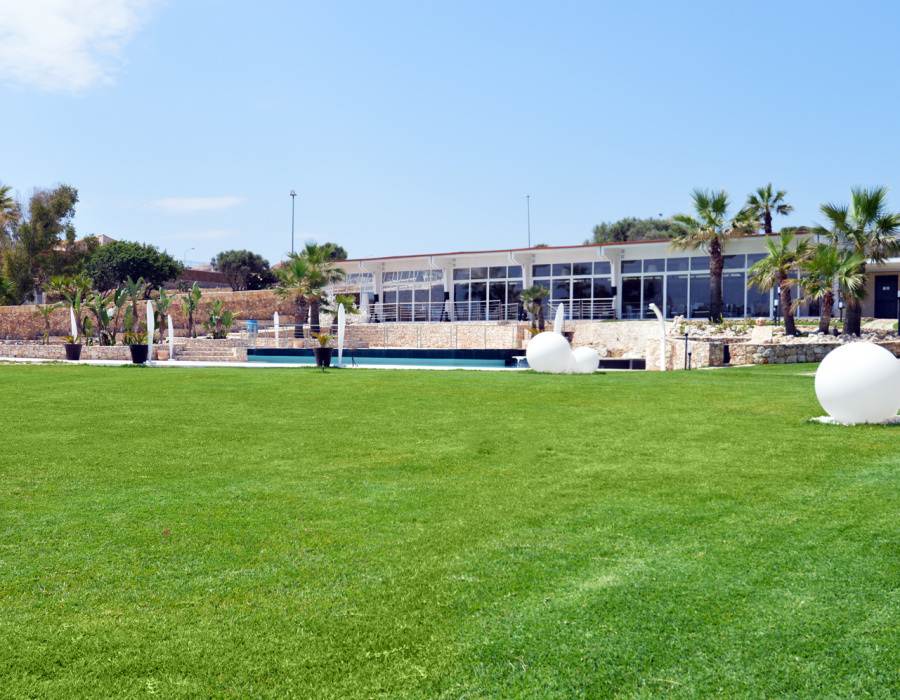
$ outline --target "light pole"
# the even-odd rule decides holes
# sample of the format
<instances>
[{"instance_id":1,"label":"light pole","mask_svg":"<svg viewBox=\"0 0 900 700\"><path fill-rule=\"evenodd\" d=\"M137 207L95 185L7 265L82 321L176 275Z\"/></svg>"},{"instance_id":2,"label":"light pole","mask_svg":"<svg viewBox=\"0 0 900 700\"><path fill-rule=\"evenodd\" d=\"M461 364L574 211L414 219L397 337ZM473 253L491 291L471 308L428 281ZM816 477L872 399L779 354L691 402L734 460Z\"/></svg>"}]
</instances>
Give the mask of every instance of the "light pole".
<instances>
[{"instance_id":1,"label":"light pole","mask_svg":"<svg viewBox=\"0 0 900 700\"><path fill-rule=\"evenodd\" d=\"M186 250L183 259L183 266L186 266L186 259L187 253L193 250L196 250L193 247Z\"/></svg>"},{"instance_id":2,"label":"light pole","mask_svg":"<svg viewBox=\"0 0 900 700\"><path fill-rule=\"evenodd\" d=\"M527 211L528 233L528 247L531 248L530 227L530 195L526 195Z\"/></svg>"},{"instance_id":3,"label":"light pole","mask_svg":"<svg viewBox=\"0 0 900 700\"><path fill-rule=\"evenodd\" d=\"M290 195L292 199L292 222L291 245L291 250L292 256L294 253L294 205L296 194L295 190L291 190Z\"/></svg>"}]
</instances>

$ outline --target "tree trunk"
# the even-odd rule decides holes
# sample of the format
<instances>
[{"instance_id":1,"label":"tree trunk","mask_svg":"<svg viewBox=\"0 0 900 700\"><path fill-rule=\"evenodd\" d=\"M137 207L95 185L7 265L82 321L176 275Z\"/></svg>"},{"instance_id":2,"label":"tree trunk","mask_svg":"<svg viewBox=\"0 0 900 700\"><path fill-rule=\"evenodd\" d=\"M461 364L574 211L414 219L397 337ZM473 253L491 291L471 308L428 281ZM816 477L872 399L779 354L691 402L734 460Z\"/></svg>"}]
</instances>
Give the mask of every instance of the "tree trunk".
<instances>
[{"instance_id":1,"label":"tree trunk","mask_svg":"<svg viewBox=\"0 0 900 700\"><path fill-rule=\"evenodd\" d=\"M722 321L723 301L722 274L724 264L720 242L715 238L710 245L710 321L714 324Z\"/></svg>"},{"instance_id":2,"label":"tree trunk","mask_svg":"<svg viewBox=\"0 0 900 700\"><path fill-rule=\"evenodd\" d=\"M767 209L764 213L764 231L767 235L772 233L772 216L770 211Z\"/></svg>"},{"instance_id":3,"label":"tree trunk","mask_svg":"<svg viewBox=\"0 0 900 700\"><path fill-rule=\"evenodd\" d=\"M861 326L862 310L860 300L853 298L846 298L846 314L843 332L849 334L861 335ZM866 271L866 263L862 263L859 268L861 274L865 279Z\"/></svg>"},{"instance_id":4,"label":"tree trunk","mask_svg":"<svg viewBox=\"0 0 900 700\"><path fill-rule=\"evenodd\" d=\"M827 334L830 326L830 322L832 318L834 302L834 295L832 291L828 291L823 295L821 303L821 308L819 326L818 328L819 332Z\"/></svg>"},{"instance_id":5,"label":"tree trunk","mask_svg":"<svg viewBox=\"0 0 900 700\"><path fill-rule=\"evenodd\" d=\"M319 301L314 299L309 302L310 314L310 330L311 334L318 333L320 332L319 321L320 320L319 313Z\"/></svg>"},{"instance_id":6,"label":"tree trunk","mask_svg":"<svg viewBox=\"0 0 900 700\"><path fill-rule=\"evenodd\" d=\"M846 300L846 312L843 333L850 334L861 335L861 325L862 309L859 300L851 298Z\"/></svg>"},{"instance_id":7,"label":"tree trunk","mask_svg":"<svg viewBox=\"0 0 900 700\"><path fill-rule=\"evenodd\" d=\"M780 283L780 297L785 324L785 336L795 336L796 330L792 305L790 280L783 278Z\"/></svg>"}]
</instances>

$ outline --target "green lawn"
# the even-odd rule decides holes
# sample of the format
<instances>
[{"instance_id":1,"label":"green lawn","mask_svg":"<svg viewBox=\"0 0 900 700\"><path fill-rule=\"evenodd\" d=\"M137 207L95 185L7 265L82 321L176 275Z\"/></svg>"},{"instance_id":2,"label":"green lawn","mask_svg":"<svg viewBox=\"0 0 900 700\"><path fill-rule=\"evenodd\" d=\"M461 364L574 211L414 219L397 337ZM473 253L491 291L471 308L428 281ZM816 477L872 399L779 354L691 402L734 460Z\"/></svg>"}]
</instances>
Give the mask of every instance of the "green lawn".
<instances>
[{"instance_id":1,"label":"green lawn","mask_svg":"<svg viewBox=\"0 0 900 700\"><path fill-rule=\"evenodd\" d=\"M806 422L820 414L808 365L669 373L613 373L579 376L453 371L353 371L111 368L0 365L0 431L0 698L656 698L885 698L900 694L900 464L897 427L837 427Z\"/></svg>"}]
</instances>

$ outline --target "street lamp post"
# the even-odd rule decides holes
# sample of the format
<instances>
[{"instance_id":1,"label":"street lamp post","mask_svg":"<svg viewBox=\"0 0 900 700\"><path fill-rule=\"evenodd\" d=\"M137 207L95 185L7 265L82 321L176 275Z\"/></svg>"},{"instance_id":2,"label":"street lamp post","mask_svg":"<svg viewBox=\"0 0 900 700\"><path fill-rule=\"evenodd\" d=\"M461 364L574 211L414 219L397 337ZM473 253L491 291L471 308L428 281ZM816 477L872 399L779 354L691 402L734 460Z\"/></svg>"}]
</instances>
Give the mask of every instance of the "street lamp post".
<instances>
[{"instance_id":1,"label":"street lamp post","mask_svg":"<svg viewBox=\"0 0 900 700\"><path fill-rule=\"evenodd\" d=\"M187 253L193 250L195 250L196 249L192 247L192 248L187 249L184 254L183 261L183 266L186 266L186 259Z\"/></svg>"},{"instance_id":2,"label":"street lamp post","mask_svg":"<svg viewBox=\"0 0 900 700\"><path fill-rule=\"evenodd\" d=\"M779 301L777 293L774 297L774 305L775 321L775 325L778 326L779 324Z\"/></svg>"},{"instance_id":3,"label":"street lamp post","mask_svg":"<svg viewBox=\"0 0 900 700\"><path fill-rule=\"evenodd\" d=\"M528 240L528 247L531 248L530 225L530 195L526 195L527 210Z\"/></svg>"},{"instance_id":4,"label":"street lamp post","mask_svg":"<svg viewBox=\"0 0 900 700\"><path fill-rule=\"evenodd\" d=\"M296 194L295 190L291 190L290 195L292 199L292 222L291 245L291 254L294 255L294 205Z\"/></svg>"}]
</instances>

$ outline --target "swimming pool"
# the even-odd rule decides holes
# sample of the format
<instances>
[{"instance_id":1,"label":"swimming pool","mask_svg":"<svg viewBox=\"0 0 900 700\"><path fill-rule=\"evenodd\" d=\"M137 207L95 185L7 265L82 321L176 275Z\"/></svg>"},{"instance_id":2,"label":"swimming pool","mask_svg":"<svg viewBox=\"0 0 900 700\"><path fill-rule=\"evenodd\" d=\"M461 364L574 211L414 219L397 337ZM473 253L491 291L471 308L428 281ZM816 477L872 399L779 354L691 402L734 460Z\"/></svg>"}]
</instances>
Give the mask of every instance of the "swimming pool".
<instances>
[{"instance_id":1,"label":"swimming pool","mask_svg":"<svg viewBox=\"0 0 900 700\"><path fill-rule=\"evenodd\" d=\"M442 367L475 368L517 368L516 356L524 356L523 350L423 349L379 349L367 348L353 351L345 350L343 357L343 365L357 364L383 366ZM248 362L303 364L316 364L312 349L264 348L249 348L247 352ZM529 368L524 359L519 366L524 369ZM337 350L331 359L333 364L337 362Z\"/></svg>"}]
</instances>

